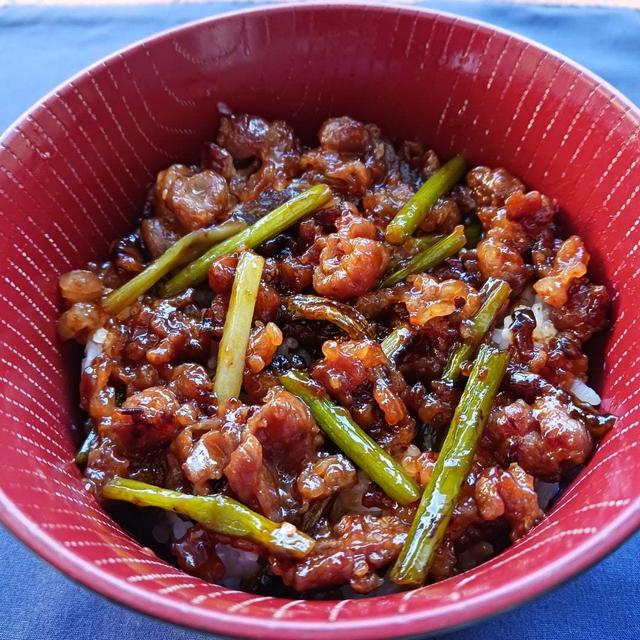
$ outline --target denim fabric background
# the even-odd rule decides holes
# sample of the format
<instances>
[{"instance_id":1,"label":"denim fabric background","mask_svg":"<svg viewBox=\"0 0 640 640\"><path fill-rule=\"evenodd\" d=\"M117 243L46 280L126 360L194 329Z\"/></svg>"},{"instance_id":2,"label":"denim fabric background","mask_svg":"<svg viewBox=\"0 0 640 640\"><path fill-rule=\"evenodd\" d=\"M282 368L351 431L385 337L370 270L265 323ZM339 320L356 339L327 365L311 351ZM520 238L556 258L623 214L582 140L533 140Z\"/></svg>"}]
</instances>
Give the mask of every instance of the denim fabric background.
<instances>
[{"instance_id":1,"label":"denim fabric background","mask_svg":"<svg viewBox=\"0 0 640 640\"><path fill-rule=\"evenodd\" d=\"M5 128L37 99L76 71L121 47L153 33L190 20L257 4L253 2L225 2L208 4L189 4L52 8L11 5L0 8L0 130ZM72 583L0 529L0 640L130 640L207 638L211 636L173 627L119 607ZM640 583L638 579L640 552L640 533L598 565L550 594L471 628L443 636L449 640L529 640L601 639L636 640L640 637ZM419 4L484 20L526 35L558 50L598 73L638 104L640 100L640 11L608 8L562 7L468 1L464 2L428 2Z\"/></svg>"}]
</instances>

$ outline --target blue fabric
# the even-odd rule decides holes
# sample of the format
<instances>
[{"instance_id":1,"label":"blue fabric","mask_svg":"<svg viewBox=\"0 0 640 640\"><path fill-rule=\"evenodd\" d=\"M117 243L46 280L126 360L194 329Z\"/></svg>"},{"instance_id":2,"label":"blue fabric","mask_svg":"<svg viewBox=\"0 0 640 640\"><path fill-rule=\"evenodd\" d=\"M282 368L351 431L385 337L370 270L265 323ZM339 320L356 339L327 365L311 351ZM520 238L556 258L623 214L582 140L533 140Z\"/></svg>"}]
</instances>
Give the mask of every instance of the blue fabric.
<instances>
[{"instance_id":1,"label":"blue fabric","mask_svg":"<svg viewBox=\"0 0 640 640\"><path fill-rule=\"evenodd\" d=\"M236 2L211 4L77 8L40 8L13 6L0 8L0 131L42 95L76 71L120 47L158 31L197 18L256 4ZM67 640L72 638L146 640L151 637L175 640L210 637L174 627L121 608L76 585L29 552L5 532L0 530L0 640ZM572 638L600 639L609 636L622 640L640 639L640 583L637 578L640 549L640 535L635 536L608 558L584 574L546 596L469 629L445 635L450 640L494 640L499 637L514 640L562 640ZM640 58L640 12L618 9L528 6L491 2L430 2L425 5L489 21L525 35L557 49L595 71L636 102L640 103L637 65Z\"/></svg>"},{"instance_id":2,"label":"blue fabric","mask_svg":"<svg viewBox=\"0 0 640 640\"><path fill-rule=\"evenodd\" d=\"M49 90L85 66L123 46L154 33L188 21L240 8L255 7L257 3L240 1L208 4L179 4L157 7L150 5L110 7L41 8L17 6L0 7L0 79L2 90L0 102L0 131ZM457 13L496 24L534 39L558 50L596 72L620 90L636 103L640 105L640 84L638 80L638 63L640 59L640 11L620 9L586 8L564 8L544 6L511 5L503 2L453 2L434 1L420 3L425 6Z\"/></svg>"}]
</instances>

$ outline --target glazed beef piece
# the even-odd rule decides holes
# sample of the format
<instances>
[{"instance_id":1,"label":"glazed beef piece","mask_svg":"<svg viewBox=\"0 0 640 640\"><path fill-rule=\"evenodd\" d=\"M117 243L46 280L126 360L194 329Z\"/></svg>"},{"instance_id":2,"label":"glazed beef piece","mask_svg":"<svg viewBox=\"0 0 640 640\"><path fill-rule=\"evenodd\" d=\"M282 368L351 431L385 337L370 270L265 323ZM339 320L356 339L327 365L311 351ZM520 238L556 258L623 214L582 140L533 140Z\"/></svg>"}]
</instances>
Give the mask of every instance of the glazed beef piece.
<instances>
[{"instance_id":1,"label":"glazed beef piece","mask_svg":"<svg viewBox=\"0 0 640 640\"><path fill-rule=\"evenodd\" d=\"M605 328L608 324L607 309L608 311L609 295L605 287L593 284L586 278L580 278L571 282L567 289L567 299L565 304L551 310L551 318L555 326L561 331L570 331L577 335L581 341L585 341L595 333Z\"/></svg>"},{"instance_id":2,"label":"glazed beef piece","mask_svg":"<svg viewBox=\"0 0 640 640\"><path fill-rule=\"evenodd\" d=\"M309 557L299 563L293 564L273 559L271 563L271 570L277 575L281 576L285 584L301 592L324 589L347 583L358 593L367 593L382 585L383 580L375 571L385 567L396 558L405 540L409 524L393 516L376 517L361 514L350 516L344 516L333 529L330 536L321 540Z\"/></svg>"},{"instance_id":3,"label":"glazed beef piece","mask_svg":"<svg viewBox=\"0 0 640 640\"><path fill-rule=\"evenodd\" d=\"M373 223L360 216L349 213L342 216L336 221L337 233L329 235L316 241L321 249L317 265L314 270L312 283L315 291L320 295L337 300L347 300L361 295L376 287L384 274L389 262L389 253L383 242L377 239L377 229Z\"/></svg>"},{"instance_id":4,"label":"glazed beef piece","mask_svg":"<svg viewBox=\"0 0 640 640\"><path fill-rule=\"evenodd\" d=\"M558 399L547 396L541 396L531 405L520 399L509 405L493 410L486 436L491 440L493 454L505 464L515 461L527 472L545 481L552 482L559 480L564 472L577 465L584 463L590 454L594 445L592 437L585 424L578 419L572 418L568 410Z\"/></svg>"},{"instance_id":5,"label":"glazed beef piece","mask_svg":"<svg viewBox=\"0 0 640 640\"><path fill-rule=\"evenodd\" d=\"M447 510L448 524L431 555L428 573L418 581L438 581L475 567L525 535L544 517L536 491L541 482L565 482L587 461L615 420L599 408L600 397L589 386L585 341L609 325L607 289L589 277L590 254L580 236L563 237L557 228L558 204L500 167L472 166L437 196L432 207L417 219L414 232L391 245L384 231L444 162L424 142L388 140L377 126L342 115L324 121L312 146L303 145L290 125L251 114L221 114L216 139L203 144L199 165L172 164L157 175L135 228L112 244L106 260L75 269L59 278L63 311L58 321L59 336L85 345L80 384L80 404L86 415L87 439L77 455L87 489L113 509L113 487L145 482L152 493L170 489L218 508L214 519L168 500L166 511L151 510L132 527L162 556L198 578L263 594L320 598L386 592L410 532L422 491L429 492L442 472L461 474ZM461 459L453 460L452 445L462 437L455 421L469 387L494 378L495 370L473 366L482 353L507 353L506 372L486 407L487 423ZM192 231L218 226L231 218L251 226L251 233L186 266L210 247L200 246L171 262L161 278L145 280L176 242ZM466 227L467 245L426 268L411 268L392 286L381 286L390 274L407 268L445 236ZM262 266L256 293L241 287L245 259ZM368 452L359 459L329 427L337 425ZM218 376L234 375L241 391L221 396ZM220 342L231 326L242 326L239 337L225 353ZM319 192L325 195L299 215L289 218L302 201ZM509 284L506 299L490 309L492 290ZM119 306L112 301L130 288L136 291ZM270 212L280 207L283 224L275 226ZM294 378L310 396L290 386ZM131 505L114 514L137 513ZM261 228L261 243L250 239ZM381 459L387 476L377 474Z\"/></svg>"},{"instance_id":6,"label":"glazed beef piece","mask_svg":"<svg viewBox=\"0 0 640 640\"><path fill-rule=\"evenodd\" d=\"M228 216L229 188L224 177L214 171L207 169L197 172L183 165L174 165L159 174L156 184L155 203L156 215L167 225L177 222L184 233L225 220Z\"/></svg>"},{"instance_id":7,"label":"glazed beef piece","mask_svg":"<svg viewBox=\"0 0 640 640\"><path fill-rule=\"evenodd\" d=\"M243 202L250 201L269 187L279 191L287 187L292 179L300 173L300 145L292 129L285 122L277 121L270 123L261 118L247 115L222 117L217 140L218 145L228 151L235 161L242 163L254 160L258 162L256 171L251 171L251 166L238 169L229 180L229 187L239 200Z\"/></svg>"}]
</instances>

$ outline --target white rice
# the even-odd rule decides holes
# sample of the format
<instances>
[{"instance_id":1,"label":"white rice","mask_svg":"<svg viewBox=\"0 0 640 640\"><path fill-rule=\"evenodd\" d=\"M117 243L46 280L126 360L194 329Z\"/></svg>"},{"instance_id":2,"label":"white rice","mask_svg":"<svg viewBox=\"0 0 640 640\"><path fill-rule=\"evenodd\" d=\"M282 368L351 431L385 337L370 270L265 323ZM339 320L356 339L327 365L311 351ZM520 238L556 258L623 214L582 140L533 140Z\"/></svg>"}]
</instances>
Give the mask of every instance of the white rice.
<instances>
[{"instance_id":1,"label":"white rice","mask_svg":"<svg viewBox=\"0 0 640 640\"><path fill-rule=\"evenodd\" d=\"M407 448L404 454L405 457L413 457L417 458L421 455L421 451L416 445L412 444L410 444Z\"/></svg>"},{"instance_id":2,"label":"white rice","mask_svg":"<svg viewBox=\"0 0 640 640\"><path fill-rule=\"evenodd\" d=\"M536 301L531 307L531 308L536 320L536 326L533 332L533 338L538 341L543 342L553 337L558 333L550 317L550 307L543 300L536 296Z\"/></svg>"},{"instance_id":3,"label":"white rice","mask_svg":"<svg viewBox=\"0 0 640 640\"><path fill-rule=\"evenodd\" d=\"M224 586L231 588L240 588L243 582L256 576L260 569L259 556L254 553L223 544L217 544L215 550L218 556L224 565L225 569L225 577L219 583Z\"/></svg>"},{"instance_id":4,"label":"white rice","mask_svg":"<svg viewBox=\"0 0 640 640\"><path fill-rule=\"evenodd\" d=\"M521 294L520 303L514 309L530 308L534 315L536 323L532 336L535 342L544 343L557 334L557 330L552 322L550 314L550 306L543 301L540 297L533 294L532 288L528 288ZM590 387L577 377L573 382L570 391L578 400L594 406L600 405L601 397ZM506 349L512 344L513 338L511 327L514 320L511 314L504 318L502 327L495 328L492 334L492 340L500 349Z\"/></svg>"},{"instance_id":5,"label":"white rice","mask_svg":"<svg viewBox=\"0 0 640 640\"><path fill-rule=\"evenodd\" d=\"M365 507L362 503L363 497L371 481L367 475L360 469L357 473L358 480L354 486L346 490L339 493L332 507L331 514L332 519L337 520L346 514L362 514L381 515L381 509L374 507Z\"/></svg>"},{"instance_id":6,"label":"white rice","mask_svg":"<svg viewBox=\"0 0 640 640\"><path fill-rule=\"evenodd\" d=\"M524 291L519 302L526 304L520 304L515 307L514 311L520 309L531 309L535 317L536 325L532 335L535 342L544 343L558 333L552 321L550 315L550 307L542 299L537 296L533 296L529 290ZM513 340L513 334L511 328L514 320L512 313L504 318L502 327L495 328L491 336L493 341L500 349L507 349L511 344Z\"/></svg>"},{"instance_id":7,"label":"white rice","mask_svg":"<svg viewBox=\"0 0 640 640\"><path fill-rule=\"evenodd\" d=\"M508 349L512 341L513 336L510 328L513 322L513 317L509 315L504 318L502 327L495 328L492 334L492 340L499 348L504 350Z\"/></svg>"},{"instance_id":8,"label":"white rice","mask_svg":"<svg viewBox=\"0 0 640 640\"><path fill-rule=\"evenodd\" d=\"M83 371L92 364L95 358L102 353L106 341L108 336L108 331L103 328L98 328L89 338L85 346L85 353L81 365L81 371Z\"/></svg>"},{"instance_id":9,"label":"white rice","mask_svg":"<svg viewBox=\"0 0 640 640\"><path fill-rule=\"evenodd\" d=\"M192 521L185 520L176 514L171 512L165 512L165 517L160 520L152 529L152 536L159 542L164 544L181 539L193 525Z\"/></svg>"},{"instance_id":10,"label":"white rice","mask_svg":"<svg viewBox=\"0 0 640 640\"><path fill-rule=\"evenodd\" d=\"M595 406L599 405L601 401L600 397L594 389L590 387L581 380L577 378L575 378L569 391L579 400L587 404Z\"/></svg>"}]
</instances>

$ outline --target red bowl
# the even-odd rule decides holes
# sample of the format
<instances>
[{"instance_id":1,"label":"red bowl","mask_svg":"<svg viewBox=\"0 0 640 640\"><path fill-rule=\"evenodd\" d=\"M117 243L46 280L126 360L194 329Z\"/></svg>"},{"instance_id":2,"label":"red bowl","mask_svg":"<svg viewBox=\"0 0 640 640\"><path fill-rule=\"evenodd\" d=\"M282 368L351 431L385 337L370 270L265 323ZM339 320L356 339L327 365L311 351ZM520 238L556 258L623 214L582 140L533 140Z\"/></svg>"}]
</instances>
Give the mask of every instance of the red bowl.
<instances>
[{"instance_id":1,"label":"red bowl","mask_svg":"<svg viewBox=\"0 0 640 640\"><path fill-rule=\"evenodd\" d=\"M57 89L12 126L0 141L0 210L3 259L0 266L1 330L0 447L2 462L0 513L3 522L30 547L67 574L108 597L165 620L229 635L281 639L325 638L354 640L420 634L466 623L517 604L552 587L601 558L638 527L640 517L640 450L637 425L640 418L640 325L636 321L640 288L640 114L636 108L603 81L552 51L488 25L409 7L307 4L256 9L200 21L145 40L93 66ZM420 138L446 156L460 151L475 163L504 164L530 185L559 199L567 229L581 233L592 253L596 278L606 281L613 296L615 324L593 366L605 407L620 417L616 427L544 522L499 557L459 576L404 594L342 602L288 600L256 596L205 583L169 565L128 537L81 487L80 475L73 463L77 360L59 344L55 332L57 275L105 254L110 242L131 227L154 173L170 163L195 158L201 142L215 135L220 100L235 109L288 120L309 136L327 116L346 113L381 125L391 136Z\"/></svg>"}]
</instances>

